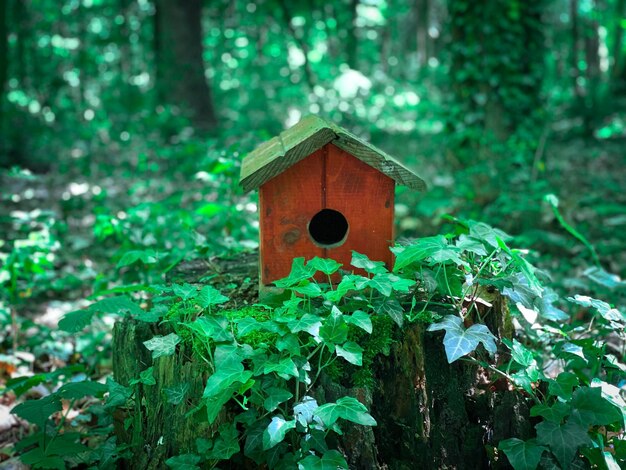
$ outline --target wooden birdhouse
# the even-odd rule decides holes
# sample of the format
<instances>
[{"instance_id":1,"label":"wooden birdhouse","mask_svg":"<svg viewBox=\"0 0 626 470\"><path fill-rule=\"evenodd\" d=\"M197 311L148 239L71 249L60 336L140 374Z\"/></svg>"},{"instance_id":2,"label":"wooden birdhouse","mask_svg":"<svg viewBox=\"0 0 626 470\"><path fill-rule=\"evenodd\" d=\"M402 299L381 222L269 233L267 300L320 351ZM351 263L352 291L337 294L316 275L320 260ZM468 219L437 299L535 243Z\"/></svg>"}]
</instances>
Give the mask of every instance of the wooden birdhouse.
<instances>
[{"instance_id":1,"label":"wooden birdhouse","mask_svg":"<svg viewBox=\"0 0 626 470\"><path fill-rule=\"evenodd\" d=\"M387 154L334 124L315 116L308 116L292 127L262 145L245 157L242 165L240 183L246 191L259 188L260 240L260 286L266 286L279 279L289 275L293 258L300 257L310 259L316 256L334 259L349 267L353 250L367 255L370 259L384 261L390 269L393 259L389 247L394 243L394 190L396 182L418 190L426 189L422 179Z\"/></svg>"}]
</instances>

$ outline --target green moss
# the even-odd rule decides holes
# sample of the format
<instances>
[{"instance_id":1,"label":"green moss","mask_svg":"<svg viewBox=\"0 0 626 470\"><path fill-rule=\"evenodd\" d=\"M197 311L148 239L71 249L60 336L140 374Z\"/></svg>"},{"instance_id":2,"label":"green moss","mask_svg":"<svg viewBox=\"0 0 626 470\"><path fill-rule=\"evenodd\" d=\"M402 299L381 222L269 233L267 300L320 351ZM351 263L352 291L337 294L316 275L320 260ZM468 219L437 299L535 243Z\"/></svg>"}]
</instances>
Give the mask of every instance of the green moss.
<instances>
[{"instance_id":1,"label":"green moss","mask_svg":"<svg viewBox=\"0 0 626 470\"><path fill-rule=\"evenodd\" d=\"M270 319L271 313L270 311L264 308L253 306L247 306L239 309L234 309L222 310L218 313L224 316L232 321L244 318L253 318L260 322L265 321Z\"/></svg>"},{"instance_id":2,"label":"green moss","mask_svg":"<svg viewBox=\"0 0 626 470\"><path fill-rule=\"evenodd\" d=\"M388 355L392 344L393 344L394 324L389 316L372 316L372 333L370 334L358 328L353 328L350 334L350 339L364 348L363 353L363 363L361 367L356 367L350 366L351 371L345 370L352 379L354 386L361 387L372 387L374 384L374 376L373 365L375 357L381 354Z\"/></svg>"},{"instance_id":3,"label":"green moss","mask_svg":"<svg viewBox=\"0 0 626 470\"><path fill-rule=\"evenodd\" d=\"M270 320L271 312L263 308L251 306L247 306L240 309L226 310L221 311L220 314L224 316L231 322L246 318L252 318L259 322L262 322ZM264 343L270 344L274 344L278 338L278 334L266 331L256 330L243 335L236 334L237 339L255 348Z\"/></svg>"}]
</instances>

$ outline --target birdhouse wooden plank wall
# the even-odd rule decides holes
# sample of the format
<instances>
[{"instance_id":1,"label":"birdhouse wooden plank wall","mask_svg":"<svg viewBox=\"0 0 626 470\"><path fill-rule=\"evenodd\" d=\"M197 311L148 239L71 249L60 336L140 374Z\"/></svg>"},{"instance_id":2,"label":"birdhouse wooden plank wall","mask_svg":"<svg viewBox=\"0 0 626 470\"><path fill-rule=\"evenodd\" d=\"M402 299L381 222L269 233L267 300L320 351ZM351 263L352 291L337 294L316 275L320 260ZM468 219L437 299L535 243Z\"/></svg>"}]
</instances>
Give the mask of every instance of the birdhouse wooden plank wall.
<instances>
[{"instance_id":1,"label":"birdhouse wooden plank wall","mask_svg":"<svg viewBox=\"0 0 626 470\"><path fill-rule=\"evenodd\" d=\"M300 257L310 259L316 256L332 258L349 267L353 250L367 255L370 259L384 261L390 268L393 260L389 249L394 239L394 191L396 181L418 190L425 190L425 184L419 177L391 157L345 130L318 117L309 116L295 126L262 145L244 159L240 181L245 190L259 188L260 240L260 269L261 285L266 286L289 274L293 258Z\"/></svg>"}]
</instances>

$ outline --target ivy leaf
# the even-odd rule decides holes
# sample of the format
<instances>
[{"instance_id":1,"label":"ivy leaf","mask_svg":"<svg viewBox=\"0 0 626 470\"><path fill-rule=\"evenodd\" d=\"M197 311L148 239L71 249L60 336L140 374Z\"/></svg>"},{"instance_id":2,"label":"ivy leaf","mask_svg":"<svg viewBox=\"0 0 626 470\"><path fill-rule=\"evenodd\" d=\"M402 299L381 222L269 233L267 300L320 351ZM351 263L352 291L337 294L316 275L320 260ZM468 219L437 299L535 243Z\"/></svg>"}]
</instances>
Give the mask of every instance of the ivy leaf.
<instances>
[{"instance_id":1,"label":"ivy leaf","mask_svg":"<svg viewBox=\"0 0 626 470\"><path fill-rule=\"evenodd\" d=\"M156 359L160 357L169 356L174 354L176 346L182 339L174 333L171 333L166 336L156 336L149 340L144 342L143 343L146 348L152 352L152 360Z\"/></svg>"},{"instance_id":2,"label":"ivy leaf","mask_svg":"<svg viewBox=\"0 0 626 470\"><path fill-rule=\"evenodd\" d=\"M324 453L328 451L328 446L325 439L325 434L322 430L316 429L311 429L309 433L305 436L304 443L310 448L308 449L313 449L319 453Z\"/></svg>"},{"instance_id":3,"label":"ivy leaf","mask_svg":"<svg viewBox=\"0 0 626 470\"><path fill-rule=\"evenodd\" d=\"M502 294L510 298L515 304L519 303L528 309L535 309L535 300L540 296L535 289L531 288L530 284L526 276L522 272L517 272L505 278L505 279L511 286L505 286L502 290Z\"/></svg>"},{"instance_id":4,"label":"ivy leaf","mask_svg":"<svg viewBox=\"0 0 626 470\"><path fill-rule=\"evenodd\" d=\"M238 432L234 423L227 423L219 427L219 435L215 441L213 447L206 456L206 458L216 460L227 460L240 451L240 447L238 439Z\"/></svg>"},{"instance_id":5,"label":"ivy leaf","mask_svg":"<svg viewBox=\"0 0 626 470\"><path fill-rule=\"evenodd\" d=\"M342 314L337 307L333 306L330 317L326 318L319 330L319 336L325 341L334 344L345 342L347 338L349 329L344 319Z\"/></svg>"},{"instance_id":6,"label":"ivy leaf","mask_svg":"<svg viewBox=\"0 0 626 470\"><path fill-rule=\"evenodd\" d=\"M626 281L622 280L619 276L609 273L603 269L596 267L592 267L585 270L583 274L593 281L611 290L619 288L626 288Z\"/></svg>"},{"instance_id":7,"label":"ivy leaf","mask_svg":"<svg viewBox=\"0 0 626 470\"><path fill-rule=\"evenodd\" d=\"M272 418L271 422L263 433L263 449L268 450L283 441L288 431L296 427L296 421L294 420L287 421L281 417L276 416Z\"/></svg>"},{"instance_id":8,"label":"ivy leaf","mask_svg":"<svg viewBox=\"0 0 626 470\"><path fill-rule=\"evenodd\" d=\"M388 277L392 284L392 289L397 292L408 293L410 288L416 284L416 281L412 279L406 279L389 273Z\"/></svg>"},{"instance_id":9,"label":"ivy leaf","mask_svg":"<svg viewBox=\"0 0 626 470\"><path fill-rule=\"evenodd\" d=\"M261 329L261 323L254 318L250 317L246 317L237 320L237 331L239 337L243 337L257 330Z\"/></svg>"},{"instance_id":10,"label":"ivy leaf","mask_svg":"<svg viewBox=\"0 0 626 470\"><path fill-rule=\"evenodd\" d=\"M299 375L298 369L293 361L290 357L285 357L277 361L273 360L268 360L264 365L264 374L268 374L272 372L276 372L279 376L287 380L292 376L297 378Z\"/></svg>"},{"instance_id":11,"label":"ivy leaf","mask_svg":"<svg viewBox=\"0 0 626 470\"><path fill-rule=\"evenodd\" d=\"M495 248L499 247L498 239L506 241L510 240L512 237L499 229L495 229L487 224L482 222L478 222L471 220L468 223L470 236L478 240L483 241Z\"/></svg>"},{"instance_id":12,"label":"ivy leaf","mask_svg":"<svg viewBox=\"0 0 626 470\"><path fill-rule=\"evenodd\" d=\"M412 244L400 249L397 246L394 250L396 257L394 268L394 272L399 270L413 263L424 261L428 259L435 263L442 263L451 262L458 265L467 264L460 257L461 250L455 246L449 245L445 237L438 235L439 236L421 238L417 240Z\"/></svg>"},{"instance_id":13,"label":"ivy leaf","mask_svg":"<svg viewBox=\"0 0 626 470\"><path fill-rule=\"evenodd\" d=\"M219 369L223 364L227 364L231 362L236 362L241 363L245 358L244 348L248 345L239 346L234 344L220 344L216 346L213 356L214 356L215 367Z\"/></svg>"},{"instance_id":14,"label":"ivy leaf","mask_svg":"<svg viewBox=\"0 0 626 470\"><path fill-rule=\"evenodd\" d=\"M272 412L276 410L280 404L288 400L293 397L292 393L285 389L276 387L272 387L268 389L267 388L266 392L268 396L264 401L263 406L267 411Z\"/></svg>"},{"instance_id":15,"label":"ivy leaf","mask_svg":"<svg viewBox=\"0 0 626 470\"><path fill-rule=\"evenodd\" d=\"M570 342L561 343L556 345L555 350L560 351L556 354L561 358L563 354L567 354L576 356L582 359L586 364L587 360L585 356L583 347L579 345Z\"/></svg>"},{"instance_id":16,"label":"ivy leaf","mask_svg":"<svg viewBox=\"0 0 626 470\"><path fill-rule=\"evenodd\" d=\"M300 346L297 335L290 333L282 337L276 341L276 347L280 352L285 351L289 352L293 356L300 356Z\"/></svg>"},{"instance_id":17,"label":"ivy leaf","mask_svg":"<svg viewBox=\"0 0 626 470\"><path fill-rule=\"evenodd\" d=\"M356 310L350 315L344 315L344 319L347 323L352 324L371 334L373 330L372 322L370 316L366 312L360 310Z\"/></svg>"},{"instance_id":18,"label":"ivy leaf","mask_svg":"<svg viewBox=\"0 0 626 470\"><path fill-rule=\"evenodd\" d=\"M301 331L305 331L314 336L319 336L319 330L322 324L322 318L316 315L306 313L301 317L297 319L289 321L287 325L291 333L297 333Z\"/></svg>"},{"instance_id":19,"label":"ivy leaf","mask_svg":"<svg viewBox=\"0 0 626 470\"><path fill-rule=\"evenodd\" d=\"M511 349L513 361L526 368L532 365L535 361L531 351L529 350L516 340L514 338L512 342L507 339L502 341Z\"/></svg>"},{"instance_id":20,"label":"ivy leaf","mask_svg":"<svg viewBox=\"0 0 626 470\"><path fill-rule=\"evenodd\" d=\"M90 324L95 313L121 314L128 312L134 315L140 315L145 313L144 310L127 296L118 296L104 299L103 299L92 304L85 309L67 313L64 317L60 319L58 326L61 330L73 333L80 331Z\"/></svg>"},{"instance_id":21,"label":"ivy leaf","mask_svg":"<svg viewBox=\"0 0 626 470\"><path fill-rule=\"evenodd\" d=\"M203 455L209 452L213 445L213 441L209 439L201 438L197 438L195 441L196 448L197 452L201 455Z\"/></svg>"},{"instance_id":22,"label":"ivy leaf","mask_svg":"<svg viewBox=\"0 0 626 470\"><path fill-rule=\"evenodd\" d=\"M312 278L315 273L315 268L309 265L305 266L304 257L293 258L291 271L288 277L275 281L274 284L278 287L283 288L287 288L298 285L301 281Z\"/></svg>"},{"instance_id":23,"label":"ivy leaf","mask_svg":"<svg viewBox=\"0 0 626 470\"><path fill-rule=\"evenodd\" d=\"M369 259L366 255L358 253L357 251L352 251L351 265L358 268L362 269L368 273L373 274L380 274L388 272L383 261L373 261Z\"/></svg>"},{"instance_id":24,"label":"ivy leaf","mask_svg":"<svg viewBox=\"0 0 626 470\"><path fill-rule=\"evenodd\" d=\"M464 327L461 318L455 315L447 315L438 323L434 323L429 326L428 331L432 331L445 330L444 345L449 364L472 352L473 352L481 342L490 355L494 355L497 349L495 341L496 339L486 326L482 324L475 324L466 329Z\"/></svg>"},{"instance_id":25,"label":"ivy leaf","mask_svg":"<svg viewBox=\"0 0 626 470\"><path fill-rule=\"evenodd\" d=\"M550 394L557 396L565 400L569 400L572 396L572 392L573 388L577 386L579 382L577 377L575 374L568 372L561 372L554 380L550 380L548 389Z\"/></svg>"},{"instance_id":26,"label":"ivy leaf","mask_svg":"<svg viewBox=\"0 0 626 470\"><path fill-rule=\"evenodd\" d=\"M498 447L505 453L509 461L515 470L535 470L537 467L541 458L542 453L547 449L543 446L538 445L534 439L527 441L523 441L516 438L501 440Z\"/></svg>"},{"instance_id":27,"label":"ivy leaf","mask_svg":"<svg viewBox=\"0 0 626 470\"><path fill-rule=\"evenodd\" d=\"M400 327L402 327L404 320L404 311L401 304L394 298L381 298L374 301L373 307L375 312L382 315L386 314Z\"/></svg>"},{"instance_id":28,"label":"ivy leaf","mask_svg":"<svg viewBox=\"0 0 626 470\"><path fill-rule=\"evenodd\" d=\"M229 342L233 340L229 322L224 316L203 316L198 318L193 322L183 324L199 335L201 338L210 339L216 342Z\"/></svg>"},{"instance_id":29,"label":"ivy leaf","mask_svg":"<svg viewBox=\"0 0 626 470\"><path fill-rule=\"evenodd\" d=\"M197 302L201 307L206 308L212 305L222 304L230 300L229 297L222 295L220 291L216 289L211 286L204 286L200 291L197 297Z\"/></svg>"},{"instance_id":30,"label":"ivy leaf","mask_svg":"<svg viewBox=\"0 0 626 470\"><path fill-rule=\"evenodd\" d=\"M338 303L347 293L355 288L355 284L352 276L344 276L340 282L334 290L330 290L324 293L324 298L332 302Z\"/></svg>"},{"instance_id":31,"label":"ivy leaf","mask_svg":"<svg viewBox=\"0 0 626 470\"><path fill-rule=\"evenodd\" d=\"M621 411L624 425L626 423L626 401L622 397L621 393L621 389L615 386L605 382L597 378L593 378L591 386L595 388L599 388L604 399L611 403L615 406Z\"/></svg>"},{"instance_id":32,"label":"ivy leaf","mask_svg":"<svg viewBox=\"0 0 626 470\"><path fill-rule=\"evenodd\" d=\"M248 381L252 375L252 372L244 370L242 363L234 360L232 360L221 364L217 370L209 377L203 394L203 398L216 396L227 389L232 385L236 383L244 383Z\"/></svg>"},{"instance_id":33,"label":"ivy leaf","mask_svg":"<svg viewBox=\"0 0 626 470\"><path fill-rule=\"evenodd\" d=\"M138 379L134 379L130 381L130 385L134 385L138 383L141 383L145 385L155 385L156 381L154 377L153 376L153 367L149 367L149 368L141 372L140 373L140 378Z\"/></svg>"},{"instance_id":34,"label":"ivy leaf","mask_svg":"<svg viewBox=\"0 0 626 470\"><path fill-rule=\"evenodd\" d=\"M105 407L108 409L126 405L127 400L132 396L132 389L124 386L118 383L109 377L107 380L107 384L109 395L106 401Z\"/></svg>"},{"instance_id":35,"label":"ivy leaf","mask_svg":"<svg viewBox=\"0 0 626 470\"><path fill-rule=\"evenodd\" d=\"M117 268L128 266L140 261L144 264L152 264L156 263L158 259L155 250L132 250L124 253L124 254L117 264Z\"/></svg>"},{"instance_id":36,"label":"ivy leaf","mask_svg":"<svg viewBox=\"0 0 626 470\"><path fill-rule=\"evenodd\" d=\"M472 237L470 237L464 234L461 234L458 239L455 245L459 250L470 252L480 256L487 256L487 252L483 244L478 240Z\"/></svg>"},{"instance_id":37,"label":"ivy leaf","mask_svg":"<svg viewBox=\"0 0 626 470\"><path fill-rule=\"evenodd\" d=\"M564 420L564 418L570 414L570 408L569 404L560 402L556 402L551 406L541 403L533 406L530 411L530 415L533 417L540 416L549 421L559 424Z\"/></svg>"},{"instance_id":38,"label":"ivy leaf","mask_svg":"<svg viewBox=\"0 0 626 470\"><path fill-rule=\"evenodd\" d=\"M315 455L309 455L298 462L298 468L302 470L347 470L349 467L343 455L338 450L330 450L325 452L321 458Z\"/></svg>"},{"instance_id":39,"label":"ivy leaf","mask_svg":"<svg viewBox=\"0 0 626 470\"><path fill-rule=\"evenodd\" d=\"M215 395L208 396L203 396L205 405L207 410L207 419L210 425L214 423L222 409L225 403L227 403L240 386L239 382L236 382L231 384L231 385L217 391ZM206 395L206 389L204 394Z\"/></svg>"},{"instance_id":40,"label":"ivy leaf","mask_svg":"<svg viewBox=\"0 0 626 470\"><path fill-rule=\"evenodd\" d=\"M524 275L528 281L530 289L538 296L541 296L543 289L535 274L536 268L518 254L518 250L510 249L503 240L499 237L497 238L498 246L511 257L513 263Z\"/></svg>"},{"instance_id":41,"label":"ivy leaf","mask_svg":"<svg viewBox=\"0 0 626 470\"><path fill-rule=\"evenodd\" d=\"M342 264L334 260L325 258L315 257L308 262L307 266L310 267L327 275L331 275L339 270Z\"/></svg>"},{"instance_id":42,"label":"ivy leaf","mask_svg":"<svg viewBox=\"0 0 626 470\"><path fill-rule=\"evenodd\" d=\"M61 397L65 399L79 399L88 396L101 397L108 389L106 385L98 382L88 380L66 383L55 392Z\"/></svg>"},{"instance_id":43,"label":"ivy leaf","mask_svg":"<svg viewBox=\"0 0 626 470\"><path fill-rule=\"evenodd\" d=\"M328 403L320 406L315 410L314 415L320 418L327 428L331 427L340 418L359 424L369 426L374 426L377 424L374 418L369 414L367 409L364 405L354 398L350 397L342 397L334 403Z\"/></svg>"},{"instance_id":44,"label":"ivy leaf","mask_svg":"<svg viewBox=\"0 0 626 470\"><path fill-rule=\"evenodd\" d=\"M201 461L201 457L194 454L183 454L176 456L172 457L166 460L165 463L168 467L174 470L196 470L200 468L196 465Z\"/></svg>"},{"instance_id":45,"label":"ivy leaf","mask_svg":"<svg viewBox=\"0 0 626 470\"><path fill-rule=\"evenodd\" d=\"M583 295L575 295L573 298L568 296L567 300L573 303L589 308L594 308L603 318L611 323L615 328L623 328L623 325L619 325L616 323L622 323L626 322L626 317L617 309L613 308L606 302Z\"/></svg>"},{"instance_id":46,"label":"ivy leaf","mask_svg":"<svg viewBox=\"0 0 626 470\"><path fill-rule=\"evenodd\" d=\"M552 304L560 298L558 294L549 288L544 288L541 298L536 298L534 302L538 307L539 312L543 318L557 322L564 322L570 319L568 314Z\"/></svg>"},{"instance_id":47,"label":"ivy leaf","mask_svg":"<svg viewBox=\"0 0 626 470\"><path fill-rule=\"evenodd\" d=\"M344 359L350 363L358 366L362 366L362 355L363 349L357 343L350 341L343 344L343 346L337 345L335 346L336 354Z\"/></svg>"},{"instance_id":48,"label":"ivy leaf","mask_svg":"<svg viewBox=\"0 0 626 470\"><path fill-rule=\"evenodd\" d=\"M296 293L310 297L317 297L321 295L322 291L320 287L316 282L312 282L308 280L303 281L297 286L290 288Z\"/></svg>"},{"instance_id":49,"label":"ivy leaf","mask_svg":"<svg viewBox=\"0 0 626 470\"><path fill-rule=\"evenodd\" d=\"M58 329L71 333L77 333L92 323L95 312L88 308L70 312L64 315L58 322Z\"/></svg>"},{"instance_id":50,"label":"ivy leaf","mask_svg":"<svg viewBox=\"0 0 626 470\"><path fill-rule=\"evenodd\" d=\"M580 424L586 427L596 425L608 425L622 420L622 414L618 408L603 398L601 389L598 387L579 387L573 394L571 402L572 408L572 418Z\"/></svg>"},{"instance_id":51,"label":"ivy leaf","mask_svg":"<svg viewBox=\"0 0 626 470\"><path fill-rule=\"evenodd\" d=\"M183 400L188 392L190 388L190 383L184 382L175 385L171 387L165 388L164 391L168 403L175 405L179 405Z\"/></svg>"},{"instance_id":52,"label":"ivy leaf","mask_svg":"<svg viewBox=\"0 0 626 470\"><path fill-rule=\"evenodd\" d=\"M381 293L383 296L388 297L391 295L392 289L392 284L388 273L374 275L372 279L368 281L367 285Z\"/></svg>"},{"instance_id":53,"label":"ivy leaf","mask_svg":"<svg viewBox=\"0 0 626 470\"><path fill-rule=\"evenodd\" d=\"M14 407L12 413L31 423L36 424L41 430L45 429L45 423L52 414L61 410L62 408L61 401L58 396L53 394L36 400L28 400Z\"/></svg>"},{"instance_id":54,"label":"ivy leaf","mask_svg":"<svg viewBox=\"0 0 626 470\"><path fill-rule=\"evenodd\" d=\"M246 430L246 438L244 446L244 455L255 460L257 464L261 464L260 460L263 460L262 452L263 438L264 432L267 426L267 420L255 421Z\"/></svg>"},{"instance_id":55,"label":"ivy leaf","mask_svg":"<svg viewBox=\"0 0 626 470\"><path fill-rule=\"evenodd\" d=\"M319 406L315 398L308 396L304 396L301 402L297 404L293 407L294 416L301 425L306 428L313 420L315 412Z\"/></svg>"},{"instance_id":56,"label":"ivy leaf","mask_svg":"<svg viewBox=\"0 0 626 470\"><path fill-rule=\"evenodd\" d=\"M543 421L535 426L537 433L537 443L549 446L562 468L568 468L576 453L579 447L593 444L585 428L574 422L568 422L562 425L555 422L547 421Z\"/></svg>"},{"instance_id":57,"label":"ivy leaf","mask_svg":"<svg viewBox=\"0 0 626 470\"><path fill-rule=\"evenodd\" d=\"M198 296L198 292L195 287L187 283L183 285L173 284L172 289L175 295L179 297L183 300L187 300L192 299Z\"/></svg>"},{"instance_id":58,"label":"ivy leaf","mask_svg":"<svg viewBox=\"0 0 626 470\"><path fill-rule=\"evenodd\" d=\"M66 462L59 455L47 455L42 447L37 447L19 456L19 459L23 464L31 466L34 468L55 469L59 470L67 468Z\"/></svg>"}]
</instances>

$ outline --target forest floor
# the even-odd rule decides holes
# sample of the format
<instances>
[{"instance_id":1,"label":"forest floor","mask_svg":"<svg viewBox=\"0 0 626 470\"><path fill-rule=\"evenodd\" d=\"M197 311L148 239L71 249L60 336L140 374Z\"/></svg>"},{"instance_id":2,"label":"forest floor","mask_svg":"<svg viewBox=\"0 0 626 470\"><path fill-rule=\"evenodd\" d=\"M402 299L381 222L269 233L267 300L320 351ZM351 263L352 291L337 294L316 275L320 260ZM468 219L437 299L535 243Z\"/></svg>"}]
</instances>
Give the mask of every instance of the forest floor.
<instances>
[{"instance_id":1,"label":"forest floor","mask_svg":"<svg viewBox=\"0 0 626 470\"><path fill-rule=\"evenodd\" d=\"M127 208L151 201L167 200L175 196L175 203L184 208L200 198L216 204L245 208L243 218L250 224L255 220L254 199L232 191L206 191L206 179L169 171L167 162L158 162L161 169L147 175L130 166L115 166L102 155L94 157L88 173L69 166L63 172L56 169L45 174L1 174L0 181L5 199L0 206L0 231L2 238L10 240L27 237L29 232L52 219L57 243L52 269L47 271L44 290L26 281L16 312L21 321L19 365L14 363L0 351L0 384L14 376L48 371L73 361L76 338L55 334L56 324L64 314L84 307L102 273L112 273L112 258L117 248L112 240L99 238L96 232L101 229L102 205L106 202L107 212L122 221L127 217ZM559 209L565 220L579 231L596 248L605 270L626 277L626 194L623 189L626 178L626 139L586 139L570 136L563 132L552 132L540 156L537 171L529 178L530 169L520 169L522 183L502 184L489 204L466 199L466 195L456 190L459 185L452 171L442 171L442 158L417 154L419 173L429 184L431 191L419 196L400 191L398 198L397 224L399 237L427 236L436 233L445 220L440 217L445 214L479 218L516 236L517 246L524 245L538 254L534 262L555 274L557 287L566 289L591 262L587 248L564 230L549 207L541 199L544 194L553 193L559 197ZM19 440L27 428L8 412L14 404L10 394L0 399L0 448ZM97 369L102 376L110 371L110 359L103 358ZM42 385L30 393L46 394ZM9 457L0 451L0 461ZM225 235L219 229L213 236ZM111 340L107 333L102 340Z\"/></svg>"}]
</instances>

